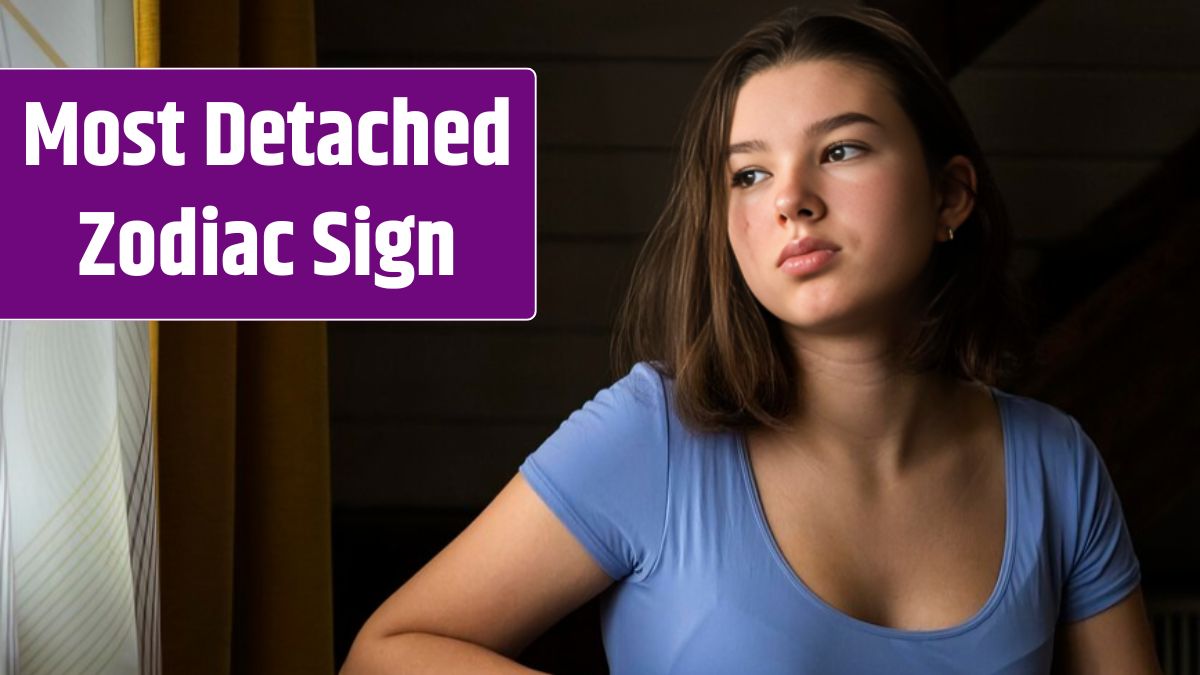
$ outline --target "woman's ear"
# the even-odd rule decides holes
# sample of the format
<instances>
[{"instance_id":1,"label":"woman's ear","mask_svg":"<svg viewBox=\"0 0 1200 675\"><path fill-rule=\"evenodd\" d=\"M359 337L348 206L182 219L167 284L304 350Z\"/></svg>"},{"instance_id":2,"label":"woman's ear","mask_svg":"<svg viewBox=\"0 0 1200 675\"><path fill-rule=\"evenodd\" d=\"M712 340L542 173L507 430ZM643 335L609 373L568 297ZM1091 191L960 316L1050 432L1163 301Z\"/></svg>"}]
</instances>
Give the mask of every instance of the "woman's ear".
<instances>
[{"instance_id":1,"label":"woman's ear","mask_svg":"<svg viewBox=\"0 0 1200 675\"><path fill-rule=\"evenodd\" d=\"M937 236L939 240L946 240L950 238L949 230L957 229L967 218L974 208L976 189L976 174L971 161L963 155L956 155L949 160L943 168L937 183L938 195L937 199L938 231Z\"/></svg>"}]
</instances>

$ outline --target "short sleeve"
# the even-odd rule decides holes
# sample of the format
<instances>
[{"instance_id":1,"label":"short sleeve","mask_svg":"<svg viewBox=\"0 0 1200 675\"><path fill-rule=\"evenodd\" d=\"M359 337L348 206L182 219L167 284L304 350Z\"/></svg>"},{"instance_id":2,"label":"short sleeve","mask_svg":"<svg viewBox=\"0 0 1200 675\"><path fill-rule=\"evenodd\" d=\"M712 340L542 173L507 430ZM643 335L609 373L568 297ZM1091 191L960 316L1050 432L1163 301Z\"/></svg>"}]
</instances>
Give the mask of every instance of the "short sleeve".
<instances>
[{"instance_id":1,"label":"short sleeve","mask_svg":"<svg viewBox=\"0 0 1200 675\"><path fill-rule=\"evenodd\" d=\"M1093 442L1072 418L1076 445L1075 472L1079 495L1073 557L1066 579L1060 616L1061 621L1068 622L1080 620L1096 614L1124 599L1140 582L1140 569L1125 522L1120 502L1103 461Z\"/></svg>"},{"instance_id":2,"label":"short sleeve","mask_svg":"<svg viewBox=\"0 0 1200 675\"><path fill-rule=\"evenodd\" d=\"M663 381L652 367L640 362L625 376L571 414L545 442L524 461L519 470L527 482L611 578L618 579L648 571L661 548L665 521L668 469L667 404Z\"/></svg>"}]
</instances>

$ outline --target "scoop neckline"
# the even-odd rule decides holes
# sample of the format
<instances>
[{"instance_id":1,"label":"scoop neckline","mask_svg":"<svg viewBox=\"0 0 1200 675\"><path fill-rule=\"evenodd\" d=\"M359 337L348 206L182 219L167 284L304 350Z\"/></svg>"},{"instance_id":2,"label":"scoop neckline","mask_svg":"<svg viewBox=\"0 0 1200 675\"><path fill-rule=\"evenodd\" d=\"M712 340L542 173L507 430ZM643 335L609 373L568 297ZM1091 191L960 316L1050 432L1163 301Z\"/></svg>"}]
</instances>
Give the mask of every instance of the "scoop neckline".
<instances>
[{"instance_id":1,"label":"scoop neckline","mask_svg":"<svg viewBox=\"0 0 1200 675\"><path fill-rule=\"evenodd\" d=\"M1008 586L1015 548L1016 517L1014 476L1015 476L1013 441L1007 395L994 387L987 385L1000 417L1004 460L1006 522L1001 567L989 598L973 616L956 625L930 630L909 630L875 624L852 616L828 603L810 588L788 562L768 524L750 463L744 433L734 433L745 486L753 506L754 517L775 561L782 569L786 577L805 599L835 620L854 628L890 638L917 640L948 638L968 632L984 622L999 606Z\"/></svg>"}]
</instances>

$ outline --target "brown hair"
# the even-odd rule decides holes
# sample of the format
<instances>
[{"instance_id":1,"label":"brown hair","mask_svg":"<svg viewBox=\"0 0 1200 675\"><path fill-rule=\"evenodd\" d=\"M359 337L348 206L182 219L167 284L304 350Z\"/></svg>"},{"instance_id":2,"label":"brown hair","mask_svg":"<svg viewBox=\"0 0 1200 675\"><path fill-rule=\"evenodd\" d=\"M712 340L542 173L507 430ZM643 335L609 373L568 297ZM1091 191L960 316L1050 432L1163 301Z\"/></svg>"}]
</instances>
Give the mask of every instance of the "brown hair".
<instances>
[{"instance_id":1,"label":"brown hair","mask_svg":"<svg viewBox=\"0 0 1200 675\"><path fill-rule=\"evenodd\" d=\"M1008 270L1010 227L1002 200L976 139L946 83L914 38L883 11L866 8L813 12L793 8L755 27L720 57L706 75L686 116L674 183L666 205L641 251L613 336L613 365L621 375L637 361L648 361L675 381L675 407L684 421L703 431L783 425L796 404L797 363L784 339L779 320L759 304L742 277L725 233L729 185L723 173L736 94L751 76L771 67L804 60L835 59L868 68L881 75L916 129L932 183L948 159L963 154L974 166L977 182L974 210L956 232L953 244L936 246L920 280L926 300L902 349L905 365L914 372L929 372L993 383L1010 373L1028 349L1028 335Z\"/></svg>"}]
</instances>

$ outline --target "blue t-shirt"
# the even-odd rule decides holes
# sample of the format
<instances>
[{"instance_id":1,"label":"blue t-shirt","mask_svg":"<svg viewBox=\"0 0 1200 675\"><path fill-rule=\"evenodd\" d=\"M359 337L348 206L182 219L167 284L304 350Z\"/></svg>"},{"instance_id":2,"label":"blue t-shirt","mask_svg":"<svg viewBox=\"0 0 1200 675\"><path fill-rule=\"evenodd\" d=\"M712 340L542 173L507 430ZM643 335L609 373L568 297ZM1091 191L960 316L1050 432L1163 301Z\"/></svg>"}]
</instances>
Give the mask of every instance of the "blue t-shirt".
<instances>
[{"instance_id":1,"label":"blue t-shirt","mask_svg":"<svg viewBox=\"0 0 1200 675\"><path fill-rule=\"evenodd\" d=\"M614 675L737 673L965 673L1046 674L1050 669L1056 623L1088 618L1124 598L1140 582L1140 571L1113 487L1097 450L1072 417L1047 404L992 388L1003 423L1007 509L1003 562L992 594L975 616L957 626L931 631L908 631L874 625L843 613L817 597L788 565L767 526L740 433L694 433L674 414L671 382L644 362L573 414L519 467L525 479L616 583L604 600L602 631L609 666Z\"/></svg>"}]
</instances>

